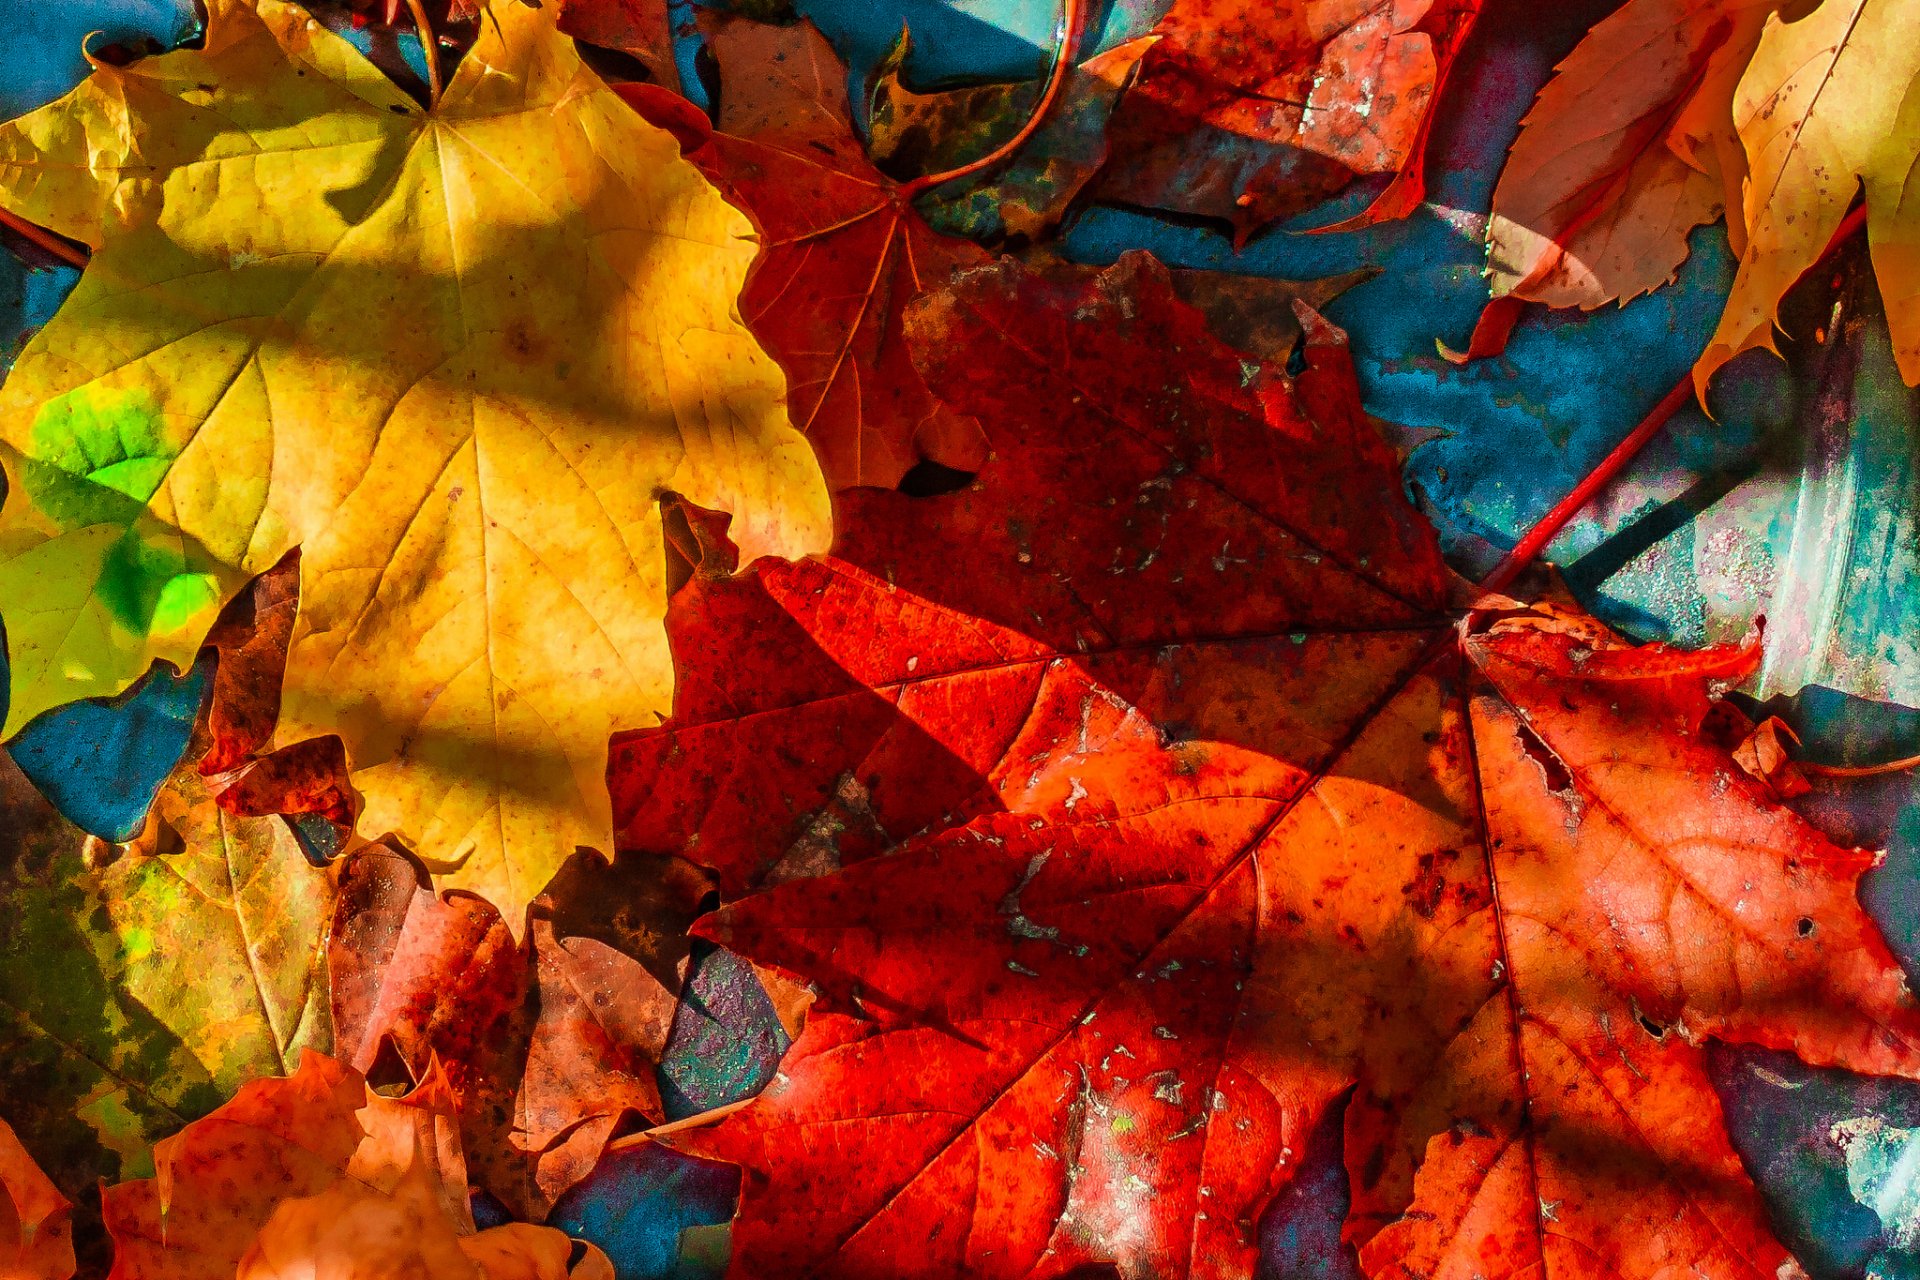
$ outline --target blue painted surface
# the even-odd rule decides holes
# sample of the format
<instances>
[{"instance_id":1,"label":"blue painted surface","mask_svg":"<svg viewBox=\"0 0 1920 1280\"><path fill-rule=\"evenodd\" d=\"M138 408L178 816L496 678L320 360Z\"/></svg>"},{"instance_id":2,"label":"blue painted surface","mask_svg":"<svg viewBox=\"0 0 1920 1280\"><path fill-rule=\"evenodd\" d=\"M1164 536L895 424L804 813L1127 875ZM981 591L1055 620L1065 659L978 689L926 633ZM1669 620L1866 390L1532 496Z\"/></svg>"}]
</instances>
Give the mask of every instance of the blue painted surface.
<instances>
[{"instance_id":1,"label":"blue painted surface","mask_svg":"<svg viewBox=\"0 0 1920 1280\"><path fill-rule=\"evenodd\" d=\"M0 45L0 118L12 118L61 96L88 73L82 47L98 48L102 44L150 39L167 48L192 34L198 24L191 0L0 0L0 31L6 34Z\"/></svg>"},{"instance_id":2,"label":"blue painted surface","mask_svg":"<svg viewBox=\"0 0 1920 1280\"><path fill-rule=\"evenodd\" d=\"M211 682L212 661L204 659L179 678L164 664L157 664L140 682L117 698L84 700L47 711L30 722L7 746L22 771L57 809L83 830L112 841L127 841L141 829L156 793L186 750L199 709Z\"/></svg>"},{"instance_id":3,"label":"blue painted surface","mask_svg":"<svg viewBox=\"0 0 1920 1280\"><path fill-rule=\"evenodd\" d=\"M601 1247L613 1263L619 1280L716 1280L724 1271L725 1226L731 1219L738 1196L739 1172L735 1167L686 1156L651 1142L609 1153L589 1177L567 1192L550 1213L547 1224Z\"/></svg>"}]
</instances>

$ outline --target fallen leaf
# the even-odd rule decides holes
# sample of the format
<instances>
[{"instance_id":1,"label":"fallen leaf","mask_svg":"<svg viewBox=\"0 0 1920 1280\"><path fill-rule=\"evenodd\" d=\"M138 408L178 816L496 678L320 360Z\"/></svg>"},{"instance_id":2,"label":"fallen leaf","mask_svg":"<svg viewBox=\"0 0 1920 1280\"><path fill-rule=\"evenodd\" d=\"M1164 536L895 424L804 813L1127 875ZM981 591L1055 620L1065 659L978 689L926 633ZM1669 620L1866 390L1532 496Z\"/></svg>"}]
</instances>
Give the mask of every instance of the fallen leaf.
<instances>
[{"instance_id":1,"label":"fallen leaf","mask_svg":"<svg viewBox=\"0 0 1920 1280\"><path fill-rule=\"evenodd\" d=\"M409 859L374 845L347 860L329 948L336 974L332 995L342 1054L357 1070L373 1070L386 1039L416 1079L439 1065L459 1106L464 1144L475 1178L519 1216L542 1218L557 1198L590 1171L608 1141L636 1116L655 1124L665 1118L654 1075L668 1040L688 953L687 928L710 884L684 862L627 855L611 865L589 851L569 860L535 904L525 944L517 944L493 908L464 894L436 895Z\"/></svg>"},{"instance_id":2,"label":"fallen leaf","mask_svg":"<svg viewBox=\"0 0 1920 1280\"><path fill-rule=\"evenodd\" d=\"M1316 280L1295 281L1193 269L1172 269L1168 272L1175 294L1206 317L1210 331L1225 344L1263 360L1285 362L1306 338L1300 313L1293 304L1298 300L1317 313L1342 293L1379 275L1376 268L1365 268Z\"/></svg>"},{"instance_id":3,"label":"fallen leaf","mask_svg":"<svg viewBox=\"0 0 1920 1280\"><path fill-rule=\"evenodd\" d=\"M1142 57L1158 38L1147 35L1080 60L1066 72L1057 99L1039 128L1003 166L954 195L936 194L939 203L928 215L943 229L985 240L1004 235L1034 241L1053 233L1106 157L1106 125L1114 106ZM875 72L869 99L868 148L876 164L899 180L956 169L989 155L1026 125L1042 98L1045 80L985 84L928 92L912 90L903 82L903 68L912 45L905 32Z\"/></svg>"},{"instance_id":4,"label":"fallen leaf","mask_svg":"<svg viewBox=\"0 0 1920 1280\"><path fill-rule=\"evenodd\" d=\"M1173 298L1161 268L1135 255L1069 295L1089 299L1081 314L1054 292L1079 269L1062 265L1031 279L1004 262L921 315L922 353L948 342L950 309L978 296L982 281L1011 279L1030 294L1024 319L1008 321L1005 348L974 346L970 317L953 336L974 363L946 393L961 402L1013 395L1019 412L994 411L1007 430L991 485L935 500L866 492L842 495L842 524L870 541L857 559L811 560L784 570L765 564L737 580L722 572L695 575L668 618L680 678L669 724L616 737L608 770L622 848L683 854L716 869L727 898L774 877L832 871L988 800L987 775L1056 654L1261 629L1278 617L1325 626L1400 626L1443 607L1446 575L1430 530L1406 507L1388 504L1351 519L1349 493L1397 485L1396 457L1364 420L1353 387L1315 369L1303 375L1311 419L1257 360L1221 346L1200 314ZM1361 598L1320 598L1306 586L1331 577ZM703 661L722 637L737 637L729 663ZM1198 571L1172 552L1205 539ZM1032 567L1043 547L1055 558L1044 575Z\"/></svg>"},{"instance_id":5,"label":"fallen leaf","mask_svg":"<svg viewBox=\"0 0 1920 1280\"><path fill-rule=\"evenodd\" d=\"M239 1275L244 1280L355 1280L409 1274L513 1280L565 1277L573 1245L561 1231L517 1224L475 1234L450 1090L436 1074L404 1097L388 1098L371 1090L359 1073L320 1053L307 1052L291 1076L252 1081L220 1109L156 1146L157 1177L108 1187L103 1193L106 1220L117 1247L112 1280L224 1278ZM589 1245L578 1276L600 1280L612 1273Z\"/></svg>"},{"instance_id":6,"label":"fallen leaf","mask_svg":"<svg viewBox=\"0 0 1920 1280\"><path fill-rule=\"evenodd\" d=\"M759 552L802 553L825 545L830 512L816 465L782 413L780 376L734 315L751 254L747 222L586 68L548 9L503 2L488 12L437 108L425 112L340 39L282 0L215 0L204 46L96 71L67 98L0 129L0 204L95 249L78 289L24 352L0 394L0 448L10 496L0 523L0 597L40 602L7 617L13 681L7 733L50 705L122 689L158 658L185 667L226 599L298 545L301 586L275 746L338 733L366 803L363 830L403 838L451 885L482 892L517 929L526 903L576 845L605 846L609 822L601 782L607 732L665 707L672 679L660 624L666 598L657 495L668 488L736 513L736 536Z\"/></svg>"},{"instance_id":7,"label":"fallen leaf","mask_svg":"<svg viewBox=\"0 0 1920 1280\"><path fill-rule=\"evenodd\" d=\"M614 1280L611 1265L599 1249L587 1245L580 1264L570 1269L568 1263L576 1243L557 1230L514 1222L474 1234L460 1235L437 1203L424 1161L411 1165L391 1195L345 1178L316 1195L281 1202L238 1264L237 1280L386 1280L390 1277L419 1276L450 1280Z\"/></svg>"},{"instance_id":8,"label":"fallen leaf","mask_svg":"<svg viewBox=\"0 0 1920 1280\"><path fill-rule=\"evenodd\" d=\"M309 866L279 819L237 819L215 807L190 767L179 769L160 795L144 848L126 845L102 865L82 859L85 838L35 795L10 762L0 763L0 899L8 925L0 934L0 1094L9 1099L9 1120L27 1137L67 1196L79 1197L99 1179L138 1176L154 1140L212 1109L250 1077L281 1070L306 1046L327 1047L331 1039L323 936L334 896L328 873Z\"/></svg>"},{"instance_id":9,"label":"fallen leaf","mask_svg":"<svg viewBox=\"0 0 1920 1280\"><path fill-rule=\"evenodd\" d=\"M270 742L279 717L283 678L298 605L299 559L297 550L257 578L227 604L204 641L217 652L213 684L206 711L208 745L197 766L203 776L221 775L239 767Z\"/></svg>"},{"instance_id":10,"label":"fallen leaf","mask_svg":"<svg viewBox=\"0 0 1920 1280\"><path fill-rule=\"evenodd\" d=\"M39 1167L7 1123L0 1120L0 1274L11 1280L66 1280L75 1274L76 1264L69 1217L72 1205Z\"/></svg>"},{"instance_id":11,"label":"fallen leaf","mask_svg":"<svg viewBox=\"0 0 1920 1280\"><path fill-rule=\"evenodd\" d=\"M1394 0L1384 4L1337 0L1291 0L1277 7L1244 0L1177 0L1152 32L1159 40L1143 59L1137 79L1122 97L1109 130L1110 163L1099 193L1104 199L1228 220L1242 243L1256 230L1332 195L1358 175L1394 175L1360 222L1406 216L1424 196L1422 152L1445 75L1479 10L1479 0Z\"/></svg>"},{"instance_id":12,"label":"fallen leaf","mask_svg":"<svg viewBox=\"0 0 1920 1280\"><path fill-rule=\"evenodd\" d=\"M873 166L851 124L844 66L811 23L778 27L712 14L704 20L723 83L717 132L687 157L754 220L762 244L739 304L747 324L787 372L792 420L808 436L833 489L870 484L889 488L922 459L969 471L978 466L986 448L977 422L946 407L927 391L901 336L906 305L959 268L986 262L986 253L969 242L935 233L913 207L908 192ZM680 490L704 507L717 505Z\"/></svg>"},{"instance_id":13,"label":"fallen leaf","mask_svg":"<svg viewBox=\"0 0 1920 1280\"><path fill-rule=\"evenodd\" d=\"M1461 596L1367 422L1340 335L1308 311L1297 377L1219 344L1150 260L1130 257L1106 272L998 264L917 307L908 324L931 387L994 422L1001 455L967 490L938 498L851 494L837 557L689 581L671 623L683 673L674 721L619 743L612 776L625 842L688 848L744 888L812 840L810 871L726 907L695 932L817 984L821 1000L761 1100L679 1145L745 1166L734 1275L1245 1276L1254 1272L1258 1220L1329 1108L1345 1103L1346 1231L1368 1276L1786 1274L1789 1261L1728 1139L1706 1064L1707 1040L1791 1048L1809 1063L1920 1077L1920 1022L1899 967L1854 897L1872 853L1837 847L1776 801L1700 730L1716 691L1752 670L1758 649L1634 647L1565 605ZM705 644L706 627L752 638L729 651Z\"/></svg>"},{"instance_id":14,"label":"fallen leaf","mask_svg":"<svg viewBox=\"0 0 1920 1280\"><path fill-rule=\"evenodd\" d=\"M343 743L335 734L270 749L280 711L283 678L298 608L299 553L296 549L227 604L205 641L216 655L211 691L204 710L204 750L196 767L214 789L215 801L226 811L244 817L316 814L350 834L358 807Z\"/></svg>"},{"instance_id":15,"label":"fallen leaf","mask_svg":"<svg viewBox=\"0 0 1920 1280\"><path fill-rule=\"evenodd\" d=\"M1495 189L1487 234L1491 296L1588 309L1634 297L1670 281L1687 254L1689 231L1739 206L1745 163L1735 131L1731 97L1779 0L1631 0L1592 28L1541 91L1524 122Z\"/></svg>"},{"instance_id":16,"label":"fallen leaf","mask_svg":"<svg viewBox=\"0 0 1920 1280\"><path fill-rule=\"evenodd\" d=\"M1717 330L1693 372L1703 397L1712 374L1735 356L1756 346L1775 351L1773 332L1781 300L1799 277L1819 259L1864 183L1869 242L1901 376L1908 385L1920 384L1920 8L1906 0L1828 0L1792 22L1771 16L1735 94L1734 115L1750 173L1744 192L1745 250Z\"/></svg>"},{"instance_id":17,"label":"fallen leaf","mask_svg":"<svg viewBox=\"0 0 1920 1280\"><path fill-rule=\"evenodd\" d=\"M680 82L674 54L673 37L667 0L560 0L559 29L566 34L591 44L620 51L639 59L658 85L677 92Z\"/></svg>"}]
</instances>

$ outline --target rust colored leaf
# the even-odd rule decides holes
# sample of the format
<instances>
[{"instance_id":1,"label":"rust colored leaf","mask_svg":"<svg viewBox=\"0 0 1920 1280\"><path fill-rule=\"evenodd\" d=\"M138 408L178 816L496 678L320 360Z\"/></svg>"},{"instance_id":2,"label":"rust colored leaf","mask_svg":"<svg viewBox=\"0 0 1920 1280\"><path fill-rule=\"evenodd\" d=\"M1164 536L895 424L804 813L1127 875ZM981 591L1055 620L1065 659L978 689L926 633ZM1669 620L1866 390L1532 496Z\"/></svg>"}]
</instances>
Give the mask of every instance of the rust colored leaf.
<instances>
[{"instance_id":1,"label":"rust colored leaf","mask_svg":"<svg viewBox=\"0 0 1920 1280\"><path fill-rule=\"evenodd\" d=\"M117 1245L112 1280L209 1278L263 1280L430 1275L458 1280L564 1280L574 1243L553 1229L516 1226L475 1233L450 1088L436 1072L405 1097L387 1098L371 1090L358 1071L310 1050L293 1076L250 1082L226 1105L155 1146L156 1178L115 1185L104 1192L106 1221ZM589 1246L577 1277L598 1280L612 1274L604 1258Z\"/></svg>"},{"instance_id":2,"label":"rust colored leaf","mask_svg":"<svg viewBox=\"0 0 1920 1280\"><path fill-rule=\"evenodd\" d=\"M1306 336L1300 313L1292 304L1298 300L1317 313L1334 298L1380 273L1371 267L1316 280L1294 281L1193 269L1175 269L1168 272L1176 295L1205 315L1211 332L1225 344L1264 360L1286 361Z\"/></svg>"},{"instance_id":3,"label":"rust colored leaf","mask_svg":"<svg viewBox=\"0 0 1920 1280\"><path fill-rule=\"evenodd\" d=\"M0 1120L0 1274L12 1280L68 1280L77 1269L69 1219L72 1206L32 1158L8 1124Z\"/></svg>"},{"instance_id":4,"label":"rust colored leaf","mask_svg":"<svg viewBox=\"0 0 1920 1280\"><path fill-rule=\"evenodd\" d=\"M1731 108L1735 88L1780 0L1630 0L1592 30L1557 69L1529 112L1496 188L1488 231L1491 296L1587 309L1635 297L1668 282L1687 254L1689 231L1733 208L1729 229L1737 253L1741 248L1740 191L1747 171ZM1470 354L1495 355L1504 345L1506 308L1497 308L1484 323Z\"/></svg>"},{"instance_id":5,"label":"rust colored leaf","mask_svg":"<svg viewBox=\"0 0 1920 1280\"><path fill-rule=\"evenodd\" d=\"M1290 0L1278 5L1242 0L1177 0L1153 32L1159 37L1115 114L1109 137L1111 159L1101 194L1107 199L1229 220L1239 240L1338 191L1357 175L1394 175L1360 222L1406 216L1424 196L1422 156L1435 104L1457 51L1479 10L1478 0L1394 0L1387 4L1340 0Z\"/></svg>"},{"instance_id":6,"label":"rust colored leaf","mask_svg":"<svg viewBox=\"0 0 1920 1280\"><path fill-rule=\"evenodd\" d=\"M559 26L563 32L585 42L627 53L640 60L658 84L675 91L680 85L673 50L673 40L667 0L561 0Z\"/></svg>"},{"instance_id":7,"label":"rust colored leaf","mask_svg":"<svg viewBox=\"0 0 1920 1280\"><path fill-rule=\"evenodd\" d=\"M1344 1098L1350 1239L1370 1277L1782 1275L1789 1260L1730 1144L1706 1069L1707 1040L1790 1048L1810 1063L1920 1078L1920 1019L1897 964L1854 896L1873 854L1837 847L1776 801L1703 726L1719 690L1753 668L1755 649L1634 647L1565 605L1465 597L1402 493L1391 455L1362 417L1341 336L1307 310L1298 376L1219 343L1151 260L1133 257L1104 272L999 264L920 304L908 322L931 387L994 423L1000 455L967 490L936 499L850 494L837 557L690 581L673 610L681 702L668 725L618 742L611 779L624 840L638 847L688 847L737 888L783 881L706 919L697 932L816 984L820 1001L768 1093L712 1130L675 1141L746 1166L734 1275L1059 1277L1111 1267L1123 1276L1242 1277L1253 1274L1257 1222L1329 1108ZM707 629L753 638L719 662Z\"/></svg>"},{"instance_id":8,"label":"rust colored leaf","mask_svg":"<svg viewBox=\"0 0 1920 1280\"><path fill-rule=\"evenodd\" d=\"M921 313L928 351L953 338L965 345L945 367L956 400L1019 389L1020 411L996 419L1004 457L973 488L933 501L864 491L842 496L847 557L759 568L738 580L698 575L676 601L669 628L679 670L675 713L666 728L616 737L609 774L623 848L678 851L716 868L729 897L763 881L855 861L991 798L988 778L1058 654L1313 626L1394 628L1439 615L1449 582L1429 528L1400 504L1354 510L1349 494L1397 486L1395 456L1364 421L1351 379L1310 366L1296 395L1285 379L1214 339L1202 314L1178 302L1158 264L1134 255L1104 276L1069 267L1030 277L1003 263ZM984 322L1006 325L1006 343L982 349L970 337L981 320L955 315L999 280L1018 293ZM1322 322L1312 338L1323 362L1347 360ZM701 661L724 634L736 661Z\"/></svg>"},{"instance_id":9,"label":"rust colored leaf","mask_svg":"<svg viewBox=\"0 0 1920 1280\"><path fill-rule=\"evenodd\" d=\"M636 1117L658 1123L663 1117L653 1073L667 1040L689 949L686 929L711 884L684 862L627 855L611 865L589 850L570 859L531 910L528 942L519 946L493 907L467 894L434 895L411 859L376 845L353 856L345 867L330 956L335 967L334 1008L341 1051L356 1068L371 1071L386 1040L417 1079L440 1065L458 1102L465 1146L476 1179L521 1216L542 1217L557 1197L590 1170L608 1140Z\"/></svg>"},{"instance_id":10,"label":"rust colored leaf","mask_svg":"<svg viewBox=\"0 0 1920 1280\"><path fill-rule=\"evenodd\" d=\"M892 486L921 459L969 471L979 466L985 448L978 422L949 408L929 393L902 339L902 316L911 301L943 283L954 270L988 260L976 245L931 231L898 184L874 167L853 130L846 95L846 69L811 24L777 27L709 14L710 45L718 60L724 88L717 133L687 156L735 204L748 211L763 244L739 303L749 328L787 372L790 417L809 438L832 487Z\"/></svg>"},{"instance_id":11,"label":"rust colored leaf","mask_svg":"<svg viewBox=\"0 0 1920 1280\"><path fill-rule=\"evenodd\" d=\"M207 777L237 768L269 743L278 719L287 652L298 607L299 581L297 549L255 580L223 610L205 642L217 652L213 687L207 710L208 749L199 762L199 771Z\"/></svg>"},{"instance_id":12,"label":"rust colored leaf","mask_svg":"<svg viewBox=\"0 0 1920 1280\"><path fill-rule=\"evenodd\" d=\"M288 654L299 605L299 553L297 549L255 580L225 608L206 639L216 655L214 682L197 738L205 744L197 768L215 788L214 796L221 809L241 817L318 814L344 832L351 832L359 806L342 740L336 735L305 739L272 749Z\"/></svg>"}]
</instances>

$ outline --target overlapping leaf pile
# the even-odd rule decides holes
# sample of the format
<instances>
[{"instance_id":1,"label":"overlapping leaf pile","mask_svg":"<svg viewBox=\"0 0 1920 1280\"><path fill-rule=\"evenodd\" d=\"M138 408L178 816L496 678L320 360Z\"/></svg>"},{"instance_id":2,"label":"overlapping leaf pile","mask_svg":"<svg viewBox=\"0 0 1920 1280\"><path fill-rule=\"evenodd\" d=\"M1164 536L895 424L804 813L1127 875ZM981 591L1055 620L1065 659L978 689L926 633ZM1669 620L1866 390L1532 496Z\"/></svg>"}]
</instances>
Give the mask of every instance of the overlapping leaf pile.
<instances>
[{"instance_id":1,"label":"overlapping leaf pile","mask_svg":"<svg viewBox=\"0 0 1920 1280\"><path fill-rule=\"evenodd\" d=\"M74 828L5 763L0 961L0 1271L60 1278L112 1256L113 1276L611 1277L612 1261L541 1222L627 1133L741 1166L733 1275L1250 1277L1264 1213L1335 1119L1352 1198L1343 1233L1368 1277L1792 1275L1707 1075L1710 1041L1791 1050L1807 1063L1920 1080L1920 1008L1854 890L1873 853L1837 845L1780 802L1795 779L1779 739L1718 700L1755 665L1753 649L1634 646L1539 579L1526 600L1456 578L1361 401L1343 336L1310 305L1339 290L1169 271L1142 254L1103 269L1058 262L1044 243L1093 199L1218 219L1241 239L1362 181L1368 222L1412 210L1440 94L1480 9L1473 0L1258 5L1178 0L1148 33L1092 48L1078 0L1050 78L1026 85L915 88L904 37L853 110L845 66L813 26L703 16L721 87L714 119L676 92L664 7L624 1L436 6L463 29L458 66L417 100L287 0L215 0L203 46L114 67L0 133L0 205L94 250L79 288L0 388L0 606L9 627L9 733L51 708L211 658L211 693L141 835L118 846ZM1702 371L1769 336L1773 305L1832 235L1863 175L1876 263L1905 361L1912 250L1912 0L1627 0L1548 84L1495 196L1489 350L1520 299L1589 307L1655 286L1718 207L1737 208L1743 271ZM658 1076L697 939L763 965L797 1041L760 1097L673 1125ZM635 53L653 78L610 88L565 33Z\"/></svg>"},{"instance_id":2,"label":"overlapping leaf pile","mask_svg":"<svg viewBox=\"0 0 1920 1280\"><path fill-rule=\"evenodd\" d=\"M1495 193L1488 242L1494 302L1474 339L1476 355L1498 350L1520 300L1589 309L1650 290L1667 281L1688 252L1688 232L1723 215L1740 267L1717 330L1694 372L1702 392L1715 371L1746 349L1774 349L1773 328L1784 294L1817 259L1863 189L1869 240L1900 369L1908 384L1920 384L1920 7L1911 0L1833 0L1809 6L1770 0L1629 0L1586 36L1539 95Z\"/></svg>"},{"instance_id":3,"label":"overlapping leaf pile","mask_svg":"<svg viewBox=\"0 0 1920 1280\"><path fill-rule=\"evenodd\" d=\"M1293 381L1216 342L1149 260L1127 260L1105 273L999 267L971 274L910 318L935 390L996 423L1005 455L968 492L926 501L863 493L847 503L836 557L703 579L675 604L682 677L673 722L620 741L611 773L626 842L703 850L730 889L784 880L701 923L702 933L816 982L823 1004L761 1102L692 1144L750 1171L735 1239L741 1274L1061 1275L1106 1262L1125 1275L1250 1275L1259 1212L1297 1164L1324 1110L1344 1098L1352 1240L1369 1275L1449 1275L1451 1266L1656 1276L1669 1267L1771 1272L1788 1260L1726 1137L1705 1066L1705 1039L1792 1048L1810 1062L1910 1075L1920 1070L1920 1009L1853 892L1872 855L1831 845L1740 766L1709 716L1712 690L1752 669L1751 651L1634 648L1567 606L1484 597L1463 611L1429 533L1399 495L1392 458L1360 414L1339 336L1310 318L1305 370ZM945 569L962 554L984 570L957 578Z\"/></svg>"}]
</instances>

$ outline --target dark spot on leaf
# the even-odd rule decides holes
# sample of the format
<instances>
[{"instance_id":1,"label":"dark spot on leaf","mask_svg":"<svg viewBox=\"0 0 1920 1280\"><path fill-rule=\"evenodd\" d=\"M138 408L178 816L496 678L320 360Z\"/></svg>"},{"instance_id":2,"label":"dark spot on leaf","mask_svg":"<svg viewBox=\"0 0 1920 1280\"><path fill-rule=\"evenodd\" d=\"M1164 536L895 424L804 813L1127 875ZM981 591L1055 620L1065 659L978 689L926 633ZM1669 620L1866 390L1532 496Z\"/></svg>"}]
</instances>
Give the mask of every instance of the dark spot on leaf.
<instances>
[{"instance_id":1,"label":"dark spot on leaf","mask_svg":"<svg viewBox=\"0 0 1920 1280\"><path fill-rule=\"evenodd\" d=\"M929 460L922 460L909 469L896 486L898 491L910 497L920 498L940 496L960 491L973 483L977 473L960 470Z\"/></svg>"}]
</instances>

